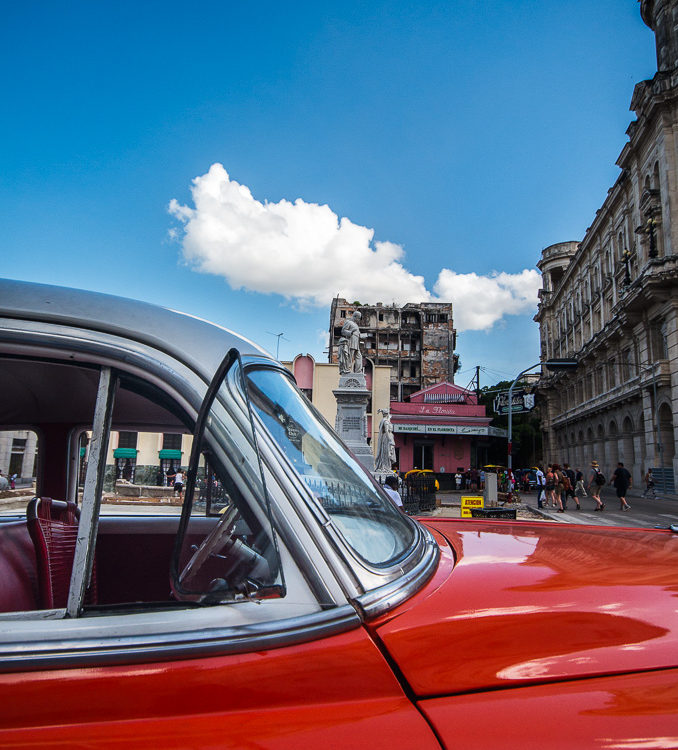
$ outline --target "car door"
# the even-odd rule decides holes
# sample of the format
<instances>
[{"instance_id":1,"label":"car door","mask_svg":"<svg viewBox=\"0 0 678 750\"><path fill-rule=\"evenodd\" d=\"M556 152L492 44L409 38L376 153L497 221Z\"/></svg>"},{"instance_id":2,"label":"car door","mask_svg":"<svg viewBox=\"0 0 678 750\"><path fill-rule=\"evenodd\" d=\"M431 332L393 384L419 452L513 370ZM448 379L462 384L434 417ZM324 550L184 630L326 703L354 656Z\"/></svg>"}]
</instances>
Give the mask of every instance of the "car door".
<instances>
[{"instance_id":1,"label":"car door","mask_svg":"<svg viewBox=\"0 0 678 750\"><path fill-rule=\"evenodd\" d=\"M111 606L89 605L85 596L96 551L105 445L115 414L115 400L126 398L124 364L102 366L92 427L93 441L101 444L88 467L82 517L89 520L80 529L68 606L64 611L6 613L0 625L0 745L60 747L248 747L294 748L324 745L347 747L439 747L435 736L362 623L355 607L338 596L326 564L315 578L305 571L297 539L273 526L264 474L260 459L245 388L241 389L242 404L234 410L229 402L242 384L241 364L236 352L217 374L198 417L187 491L193 498L185 509L176 545L173 572L174 598L165 602L125 602ZM229 498L209 516L196 513L196 487L206 454ZM234 539L257 553L267 566L239 562L234 580L229 561ZM130 520L128 526L140 530L126 544L145 545L144 524L155 526L151 518L139 524ZM212 544L214 529L225 532Z\"/></svg>"}]
</instances>

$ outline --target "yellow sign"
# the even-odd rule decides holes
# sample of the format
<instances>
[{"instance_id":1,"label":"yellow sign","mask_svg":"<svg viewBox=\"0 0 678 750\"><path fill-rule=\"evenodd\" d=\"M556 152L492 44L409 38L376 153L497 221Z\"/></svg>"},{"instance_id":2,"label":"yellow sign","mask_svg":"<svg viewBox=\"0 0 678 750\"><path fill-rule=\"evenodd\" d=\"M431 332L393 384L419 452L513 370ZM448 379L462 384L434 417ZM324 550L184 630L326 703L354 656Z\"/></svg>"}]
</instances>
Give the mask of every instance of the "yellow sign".
<instances>
[{"instance_id":1,"label":"yellow sign","mask_svg":"<svg viewBox=\"0 0 678 750\"><path fill-rule=\"evenodd\" d=\"M472 517L471 508L484 508L484 500L483 496L462 496L461 501L461 517Z\"/></svg>"}]
</instances>

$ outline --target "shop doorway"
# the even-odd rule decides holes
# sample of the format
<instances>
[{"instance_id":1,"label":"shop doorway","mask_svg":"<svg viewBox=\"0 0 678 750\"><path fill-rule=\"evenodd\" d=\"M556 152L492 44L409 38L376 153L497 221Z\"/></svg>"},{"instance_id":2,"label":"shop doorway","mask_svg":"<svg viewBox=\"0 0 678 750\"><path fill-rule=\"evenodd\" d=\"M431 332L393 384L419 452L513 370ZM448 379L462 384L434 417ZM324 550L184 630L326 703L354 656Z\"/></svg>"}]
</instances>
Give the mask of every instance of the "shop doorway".
<instances>
[{"instance_id":1,"label":"shop doorway","mask_svg":"<svg viewBox=\"0 0 678 750\"><path fill-rule=\"evenodd\" d=\"M415 441L413 448L413 469L429 470L433 470L433 442L423 442Z\"/></svg>"}]
</instances>

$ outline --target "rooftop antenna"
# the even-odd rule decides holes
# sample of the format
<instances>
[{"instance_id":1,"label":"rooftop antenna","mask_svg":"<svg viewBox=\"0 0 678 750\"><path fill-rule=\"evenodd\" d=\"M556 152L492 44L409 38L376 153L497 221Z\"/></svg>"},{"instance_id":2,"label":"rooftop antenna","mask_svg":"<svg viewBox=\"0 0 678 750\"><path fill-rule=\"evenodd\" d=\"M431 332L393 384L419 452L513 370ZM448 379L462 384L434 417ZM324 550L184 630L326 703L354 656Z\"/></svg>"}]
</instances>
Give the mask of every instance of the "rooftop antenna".
<instances>
[{"instance_id":1,"label":"rooftop antenna","mask_svg":"<svg viewBox=\"0 0 678 750\"><path fill-rule=\"evenodd\" d=\"M281 338L286 341L290 341L286 337L285 339L284 332L276 333L269 332L267 331L268 334L276 337L277 338L276 349L276 360L279 360L279 348L280 340Z\"/></svg>"}]
</instances>

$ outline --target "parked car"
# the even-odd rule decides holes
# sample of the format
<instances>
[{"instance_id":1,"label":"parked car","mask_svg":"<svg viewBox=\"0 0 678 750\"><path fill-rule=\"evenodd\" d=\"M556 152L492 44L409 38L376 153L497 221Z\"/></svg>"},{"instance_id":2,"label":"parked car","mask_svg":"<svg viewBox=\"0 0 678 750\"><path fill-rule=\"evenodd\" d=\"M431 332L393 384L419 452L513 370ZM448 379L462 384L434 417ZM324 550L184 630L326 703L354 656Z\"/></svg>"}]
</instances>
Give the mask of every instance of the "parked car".
<instances>
[{"instance_id":1,"label":"parked car","mask_svg":"<svg viewBox=\"0 0 678 750\"><path fill-rule=\"evenodd\" d=\"M298 390L290 374L250 341L193 317L130 300L36 284L0 280L0 424L3 430L33 429L39 437L36 494L25 511L0 516L0 745L4 747L460 748L527 747L665 748L678 746L678 620L676 616L678 536L662 530L617 529L534 522L430 518L420 523L399 512ZM110 505L101 501L110 478L110 448L120 451L120 435L143 435L191 435L191 454L180 459L187 476L181 506ZM163 440L155 438L160 461Z\"/></svg>"},{"instance_id":2,"label":"parked car","mask_svg":"<svg viewBox=\"0 0 678 750\"><path fill-rule=\"evenodd\" d=\"M521 489L531 491L536 490L537 484L536 469L533 467L528 469L516 470L515 474L519 477L519 484Z\"/></svg>"}]
</instances>

